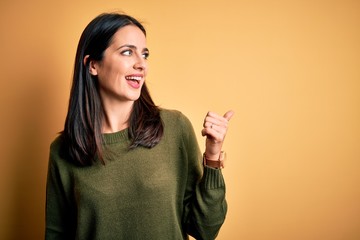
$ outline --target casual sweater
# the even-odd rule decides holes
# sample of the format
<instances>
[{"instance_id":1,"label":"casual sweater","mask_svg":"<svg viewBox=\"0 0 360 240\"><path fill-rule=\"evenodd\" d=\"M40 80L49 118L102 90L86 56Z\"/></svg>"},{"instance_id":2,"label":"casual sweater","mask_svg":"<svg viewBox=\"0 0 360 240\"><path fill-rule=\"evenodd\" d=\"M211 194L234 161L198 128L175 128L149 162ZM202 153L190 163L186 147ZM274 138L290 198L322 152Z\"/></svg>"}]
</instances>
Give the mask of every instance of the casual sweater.
<instances>
[{"instance_id":1,"label":"casual sweater","mask_svg":"<svg viewBox=\"0 0 360 240\"><path fill-rule=\"evenodd\" d=\"M90 166L79 166L64 158L62 136L58 136L51 145L48 171L46 203L46 240L63 239L69 240L73 239L86 240L96 239L103 240L113 239L136 240L167 240L188 239L188 234L197 239L215 239L221 226L224 222L227 209L225 197L225 183L220 169L213 169L202 165L202 158L193 128L189 120L180 112L173 110L161 110L161 117L164 124L164 134L160 142L151 149L140 147L129 151L130 140L127 129L114 133L104 134L104 149L111 153L111 159L106 160L106 164L96 163Z\"/></svg>"}]
</instances>

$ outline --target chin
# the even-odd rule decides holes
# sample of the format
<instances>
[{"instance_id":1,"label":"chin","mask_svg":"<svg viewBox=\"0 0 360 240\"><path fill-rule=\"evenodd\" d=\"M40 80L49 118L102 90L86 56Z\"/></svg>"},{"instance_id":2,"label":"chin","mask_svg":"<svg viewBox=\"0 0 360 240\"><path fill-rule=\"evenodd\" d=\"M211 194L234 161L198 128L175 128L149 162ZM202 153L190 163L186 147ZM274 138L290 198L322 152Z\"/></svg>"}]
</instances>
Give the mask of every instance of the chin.
<instances>
[{"instance_id":1,"label":"chin","mask_svg":"<svg viewBox=\"0 0 360 240\"><path fill-rule=\"evenodd\" d=\"M131 101L136 101L140 98L140 94L136 96L131 96L129 99L133 100Z\"/></svg>"}]
</instances>

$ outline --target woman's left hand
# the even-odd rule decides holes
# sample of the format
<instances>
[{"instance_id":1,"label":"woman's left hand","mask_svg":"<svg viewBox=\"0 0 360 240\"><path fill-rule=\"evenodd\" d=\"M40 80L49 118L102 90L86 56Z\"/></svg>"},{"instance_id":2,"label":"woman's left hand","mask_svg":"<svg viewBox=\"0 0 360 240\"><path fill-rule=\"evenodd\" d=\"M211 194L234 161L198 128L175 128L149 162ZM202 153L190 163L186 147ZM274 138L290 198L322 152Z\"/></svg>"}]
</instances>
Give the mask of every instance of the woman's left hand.
<instances>
[{"instance_id":1,"label":"woman's left hand","mask_svg":"<svg viewBox=\"0 0 360 240\"><path fill-rule=\"evenodd\" d=\"M202 135L206 137L206 147L205 154L207 159L215 160L219 158L223 143L227 132L229 121L235 113L232 111L228 111L222 117L216 113L212 112L208 112L205 118L202 131Z\"/></svg>"}]
</instances>

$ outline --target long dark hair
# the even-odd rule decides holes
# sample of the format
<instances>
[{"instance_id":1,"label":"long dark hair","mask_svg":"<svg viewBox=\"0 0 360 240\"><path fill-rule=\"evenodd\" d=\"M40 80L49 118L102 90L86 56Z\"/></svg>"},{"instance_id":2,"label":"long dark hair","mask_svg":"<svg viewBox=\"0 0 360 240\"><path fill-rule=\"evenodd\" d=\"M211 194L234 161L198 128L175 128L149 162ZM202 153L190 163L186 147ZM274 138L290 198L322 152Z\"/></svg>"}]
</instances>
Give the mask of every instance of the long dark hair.
<instances>
[{"instance_id":1,"label":"long dark hair","mask_svg":"<svg viewBox=\"0 0 360 240\"><path fill-rule=\"evenodd\" d=\"M96 76L92 76L89 71L89 64L91 60L98 61L102 60L104 52L111 42L113 35L121 28L128 25L132 25L136 26L146 35L146 31L140 22L128 15L115 13L105 13L98 16L90 22L84 30L80 38L78 45L75 59L73 79L70 95L68 111L62 136L63 136L67 154L76 163L82 165L91 165L98 158L104 165L103 143L104 145L101 129L104 116L104 112L98 89L98 81ZM139 146L150 148L154 147L160 140L163 134L163 124L160 117L160 109L154 104L147 87L144 82L139 99L134 102L133 108L129 118L129 127L128 132L131 143L128 149L133 149ZM84 57L89 56L84 64Z\"/></svg>"}]
</instances>

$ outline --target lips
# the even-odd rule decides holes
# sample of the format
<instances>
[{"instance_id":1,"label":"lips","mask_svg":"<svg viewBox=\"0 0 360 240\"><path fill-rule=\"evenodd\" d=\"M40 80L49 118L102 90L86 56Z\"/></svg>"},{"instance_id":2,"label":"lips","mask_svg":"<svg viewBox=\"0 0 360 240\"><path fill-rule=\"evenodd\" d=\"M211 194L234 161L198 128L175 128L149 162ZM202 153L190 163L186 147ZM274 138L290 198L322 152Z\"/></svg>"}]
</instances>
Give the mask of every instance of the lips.
<instances>
[{"instance_id":1,"label":"lips","mask_svg":"<svg viewBox=\"0 0 360 240\"><path fill-rule=\"evenodd\" d=\"M135 75L129 75L125 76L125 78L130 86L136 89L140 88L142 79L143 79L143 75L137 74L133 74Z\"/></svg>"}]
</instances>

